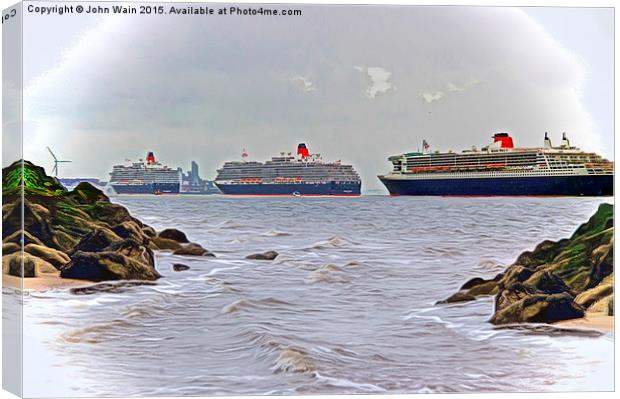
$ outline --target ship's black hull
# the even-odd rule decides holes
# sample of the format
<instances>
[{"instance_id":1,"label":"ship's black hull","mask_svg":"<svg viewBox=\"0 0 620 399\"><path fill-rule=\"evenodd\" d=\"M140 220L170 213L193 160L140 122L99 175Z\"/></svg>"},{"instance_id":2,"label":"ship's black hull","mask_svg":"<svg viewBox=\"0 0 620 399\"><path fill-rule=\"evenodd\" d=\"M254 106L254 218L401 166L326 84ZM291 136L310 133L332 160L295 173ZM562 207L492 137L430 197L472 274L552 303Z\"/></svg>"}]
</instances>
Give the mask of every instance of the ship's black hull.
<instances>
[{"instance_id":1,"label":"ship's black hull","mask_svg":"<svg viewBox=\"0 0 620 399\"><path fill-rule=\"evenodd\" d=\"M117 194L179 194L180 190L180 183L153 183L152 184L132 185L120 185L112 184L112 187Z\"/></svg>"},{"instance_id":2,"label":"ship's black hull","mask_svg":"<svg viewBox=\"0 0 620 399\"><path fill-rule=\"evenodd\" d=\"M384 176L378 177L392 195L437 196L613 196L613 175L583 175L581 176L555 176L470 178L420 179L394 179Z\"/></svg>"},{"instance_id":3,"label":"ship's black hull","mask_svg":"<svg viewBox=\"0 0 620 399\"><path fill-rule=\"evenodd\" d=\"M294 195L307 196L318 195L325 196L329 195L338 196L360 196L361 183L345 183L333 182L322 184L310 184L306 183L292 184L220 184L216 182L217 187L221 190L223 194L232 195Z\"/></svg>"}]
</instances>

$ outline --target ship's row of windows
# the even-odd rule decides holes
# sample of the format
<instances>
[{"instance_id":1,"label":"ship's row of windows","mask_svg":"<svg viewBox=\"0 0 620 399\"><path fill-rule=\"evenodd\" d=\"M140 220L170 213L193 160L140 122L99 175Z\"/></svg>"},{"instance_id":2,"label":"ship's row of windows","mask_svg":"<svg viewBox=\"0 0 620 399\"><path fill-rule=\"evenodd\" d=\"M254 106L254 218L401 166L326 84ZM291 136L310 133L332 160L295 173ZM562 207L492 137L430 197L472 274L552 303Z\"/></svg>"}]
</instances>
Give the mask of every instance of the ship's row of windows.
<instances>
[{"instance_id":1,"label":"ship's row of windows","mask_svg":"<svg viewBox=\"0 0 620 399\"><path fill-rule=\"evenodd\" d=\"M551 176L574 175L582 175L577 173L554 173L550 172L532 173L510 173L491 172L482 174L478 173L448 173L426 174L406 174L411 177L415 179L442 178L449 176L450 178L457 177L502 177L525 176L529 176L533 177L540 176ZM606 171L601 173L588 173L589 175L596 174L612 174Z\"/></svg>"}]
</instances>

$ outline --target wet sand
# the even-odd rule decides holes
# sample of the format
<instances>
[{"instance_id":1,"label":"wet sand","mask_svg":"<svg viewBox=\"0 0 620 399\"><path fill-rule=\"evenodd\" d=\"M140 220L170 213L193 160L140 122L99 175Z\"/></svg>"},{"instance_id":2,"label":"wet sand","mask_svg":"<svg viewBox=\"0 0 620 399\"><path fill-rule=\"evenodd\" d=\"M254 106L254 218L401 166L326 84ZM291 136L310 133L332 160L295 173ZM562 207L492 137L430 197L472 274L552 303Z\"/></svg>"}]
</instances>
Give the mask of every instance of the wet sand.
<instances>
[{"instance_id":1,"label":"wet sand","mask_svg":"<svg viewBox=\"0 0 620 399\"><path fill-rule=\"evenodd\" d=\"M51 274L39 277L24 278L24 279L6 274L3 274L2 282L3 287L22 288L25 290L38 291L46 291L51 289L64 288L70 288L88 286L93 284L93 282L83 280L62 278L57 274ZM23 280L23 288L22 285L21 280Z\"/></svg>"},{"instance_id":2,"label":"wet sand","mask_svg":"<svg viewBox=\"0 0 620 399\"><path fill-rule=\"evenodd\" d=\"M594 330L606 333L614 331L614 316L609 316L604 313L587 313L585 317L576 319L561 321L554 324L563 327L578 328Z\"/></svg>"}]
</instances>

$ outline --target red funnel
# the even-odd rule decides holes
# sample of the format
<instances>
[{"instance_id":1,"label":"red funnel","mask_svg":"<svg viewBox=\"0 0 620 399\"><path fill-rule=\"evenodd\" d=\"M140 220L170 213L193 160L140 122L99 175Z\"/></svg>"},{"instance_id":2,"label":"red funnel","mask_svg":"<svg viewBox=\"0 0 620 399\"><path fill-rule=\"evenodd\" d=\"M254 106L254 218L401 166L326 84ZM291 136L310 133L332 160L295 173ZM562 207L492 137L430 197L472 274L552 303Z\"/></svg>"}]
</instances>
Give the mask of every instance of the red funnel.
<instances>
[{"instance_id":1,"label":"red funnel","mask_svg":"<svg viewBox=\"0 0 620 399\"><path fill-rule=\"evenodd\" d=\"M513 140L512 139L508 133L497 133L493 136L494 142L496 142L500 141L501 143L501 148L514 148Z\"/></svg>"},{"instance_id":2,"label":"red funnel","mask_svg":"<svg viewBox=\"0 0 620 399\"><path fill-rule=\"evenodd\" d=\"M303 159L307 158L309 155L309 151L305 143L300 143L298 146L297 153Z\"/></svg>"}]
</instances>

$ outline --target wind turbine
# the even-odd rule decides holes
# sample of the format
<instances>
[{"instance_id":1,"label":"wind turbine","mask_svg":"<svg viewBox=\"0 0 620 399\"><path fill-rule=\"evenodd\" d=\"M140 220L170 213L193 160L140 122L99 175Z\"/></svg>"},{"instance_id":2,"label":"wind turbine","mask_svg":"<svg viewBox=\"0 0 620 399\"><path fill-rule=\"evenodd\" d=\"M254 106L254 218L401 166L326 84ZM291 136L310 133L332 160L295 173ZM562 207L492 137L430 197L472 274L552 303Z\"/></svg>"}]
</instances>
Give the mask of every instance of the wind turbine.
<instances>
[{"instance_id":1,"label":"wind turbine","mask_svg":"<svg viewBox=\"0 0 620 399\"><path fill-rule=\"evenodd\" d=\"M46 147L49 152L53 158L54 160L54 167L52 168L52 172L56 178L57 176L58 178L58 164L61 163L69 163L73 161L65 160L58 160L57 158L49 147Z\"/></svg>"}]
</instances>

